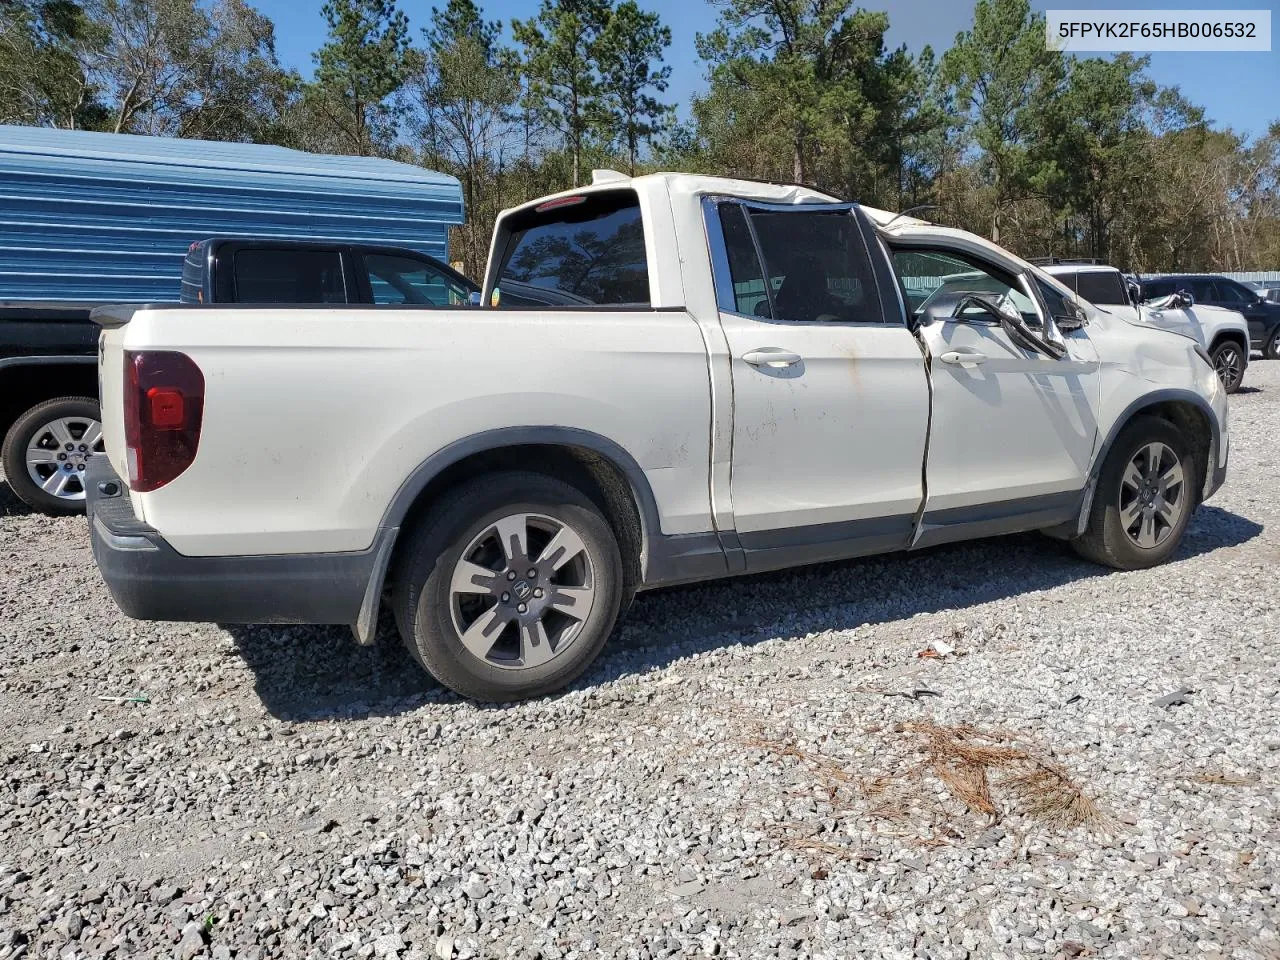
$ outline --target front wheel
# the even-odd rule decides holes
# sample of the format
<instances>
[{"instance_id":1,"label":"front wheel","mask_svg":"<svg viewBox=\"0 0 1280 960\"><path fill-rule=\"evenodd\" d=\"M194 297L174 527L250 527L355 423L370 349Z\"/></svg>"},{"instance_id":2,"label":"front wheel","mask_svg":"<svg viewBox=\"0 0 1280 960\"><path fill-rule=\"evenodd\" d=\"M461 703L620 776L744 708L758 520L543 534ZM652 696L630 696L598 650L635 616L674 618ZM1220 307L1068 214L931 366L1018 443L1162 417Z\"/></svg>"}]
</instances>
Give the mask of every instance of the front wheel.
<instances>
[{"instance_id":1,"label":"front wheel","mask_svg":"<svg viewBox=\"0 0 1280 960\"><path fill-rule=\"evenodd\" d=\"M1212 362L1226 393L1231 394L1236 393L1242 383L1245 367L1245 355L1241 347L1233 341L1227 339L1215 347L1211 355Z\"/></svg>"},{"instance_id":2,"label":"front wheel","mask_svg":"<svg viewBox=\"0 0 1280 960\"><path fill-rule=\"evenodd\" d=\"M510 472L476 479L453 492L411 533L397 573L394 606L401 635L411 652L434 678L463 696L486 701L511 701L545 694L566 686L583 673L601 651L617 620L623 593L622 561L615 535L598 508L577 488L541 474Z\"/></svg>"},{"instance_id":3,"label":"front wheel","mask_svg":"<svg viewBox=\"0 0 1280 960\"><path fill-rule=\"evenodd\" d=\"M1187 441L1171 423L1155 417L1139 416L1121 430L1103 464L1085 533L1071 543L1080 555L1095 562L1123 570L1143 569L1163 563L1176 551L1196 504L1200 478Z\"/></svg>"},{"instance_id":4,"label":"front wheel","mask_svg":"<svg viewBox=\"0 0 1280 960\"><path fill-rule=\"evenodd\" d=\"M78 397L63 397L42 402L21 415L7 432L0 455L5 478L15 495L30 506L45 513L62 514L84 512L86 500L85 473L89 458L103 453L100 406L96 400Z\"/></svg>"}]
</instances>

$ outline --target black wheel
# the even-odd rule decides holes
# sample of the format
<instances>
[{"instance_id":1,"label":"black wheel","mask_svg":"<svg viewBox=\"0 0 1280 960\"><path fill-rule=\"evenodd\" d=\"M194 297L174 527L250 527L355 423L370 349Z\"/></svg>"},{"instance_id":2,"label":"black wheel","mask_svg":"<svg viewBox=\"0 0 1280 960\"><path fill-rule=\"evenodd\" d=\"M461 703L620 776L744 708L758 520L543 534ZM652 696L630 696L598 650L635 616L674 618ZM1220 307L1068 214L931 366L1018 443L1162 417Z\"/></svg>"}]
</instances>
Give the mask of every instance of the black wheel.
<instances>
[{"instance_id":1,"label":"black wheel","mask_svg":"<svg viewBox=\"0 0 1280 960\"><path fill-rule=\"evenodd\" d=\"M1187 441L1173 425L1157 417L1138 417L1122 429L1113 444L1100 473L1085 534L1071 542L1081 557L1125 571L1158 565L1174 554L1197 503L1200 478Z\"/></svg>"},{"instance_id":2,"label":"black wheel","mask_svg":"<svg viewBox=\"0 0 1280 960\"><path fill-rule=\"evenodd\" d=\"M1266 359L1280 359L1280 325L1277 325L1270 333L1264 345L1263 354Z\"/></svg>"},{"instance_id":3,"label":"black wheel","mask_svg":"<svg viewBox=\"0 0 1280 960\"><path fill-rule=\"evenodd\" d=\"M6 434L0 456L5 478L16 496L32 507L45 513L66 514L85 512L85 472L88 459L103 452L100 406L96 400L78 397L65 397L45 401L33 407L17 419Z\"/></svg>"},{"instance_id":4,"label":"black wheel","mask_svg":"<svg viewBox=\"0 0 1280 960\"><path fill-rule=\"evenodd\" d=\"M1213 349L1211 356L1212 362L1226 393L1233 394L1238 390L1242 382L1245 368L1245 355L1242 348L1234 341L1225 340Z\"/></svg>"},{"instance_id":5,"label":"black wheel","mask_svg":"<svg viewBox=\"0 0 1280 960\"><path fill-rule=\"evenodd\" d=\"M437 680L464 696L485 701L509 701L547 694L569 684L586 670L604 645L617 620L624 590L622 562L616 538L600 510L577 488L537 473L509 472L476 479L452 492L410 533L395 576L394 605L399 630L410 651Z\"/></svg>"}]
</instances>

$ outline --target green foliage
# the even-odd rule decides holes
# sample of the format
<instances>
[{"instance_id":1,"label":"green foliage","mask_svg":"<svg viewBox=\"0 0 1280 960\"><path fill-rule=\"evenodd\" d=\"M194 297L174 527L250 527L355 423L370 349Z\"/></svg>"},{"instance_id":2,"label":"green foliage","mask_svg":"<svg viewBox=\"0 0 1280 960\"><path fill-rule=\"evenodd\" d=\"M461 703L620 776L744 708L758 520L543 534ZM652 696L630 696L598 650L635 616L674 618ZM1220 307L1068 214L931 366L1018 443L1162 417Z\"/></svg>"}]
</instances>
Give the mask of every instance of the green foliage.
<instances>
[{"instance_id":1,"label":"green foliage","mask_svg":"<svg viewBox=\"0 0 1280 960\"><path fill-rule=\"evenodd\" d=\"M607 0L542 0L537 17L526 21L512 21L512 34L525 51L524 66L529 82L528 98L533 113L559 133L572 161L572 184L580 183L581 156L591 134L599 124L603 110L601 85L596 68L602 34L608 22L609 10Z\"/></svg>"},{"instance_id":2,"label":"green foliage","mask_svg":"<svg viewBox=\"0 0 1280 960\"><path fill-rule=\"evenodd\" d=\"M671 68L662 64L664 50L671 44L671 30L662 24L658 14L643 11L633 0L624 0L611 13L597 45L601 92L616 135L625 148L629 172L635 173L640 144L651 141L665 129L671 110L649 92L662 93L667 89Z\"/></svg>"},{"instance_id":3,"label":"green foliage","mask_svg":"<svg viewBox=\"0 0 1280 960\"><path fill-rule=\"evenodd\" d=\"M309 110L328 124L340 150L365 156L387 147L395 139L398 110L388 99L402 87L414 61L409 50L408 19L391 0L328 0L321 9L329 28L328 40L315 55L316 81L305 91Z\"/></svg>"},{"instance_id":4,"label":"green foliage","mask_svg":"<svg viewBox=\"0 0 1280 960\"><path fill-rule=\"evenodd\" d=\"M0 122L281 143L310 150L384 155L445 170L461 181L469 220L453 236L454 254L474 276L482 267L498 210L579 183L589 166L672 169L809 182L837 195L896 210L930 203L929 218L991 235L1022 255L1093 256L1135 270L1273 268L1280 264L1280 121L1253 139L1209 125L1202 109L1147 77L1145 57L1079 58L1046 49L1043 20L1025 0L977 0L972 24L942 55L887 48L888 14L857 9L851 0L714 0L720 15L714 31L696 38L709 83L679 121L667 104L669 28L633 0L542 0L534 18L511 23L515 49L504 47L502 23L486 19L476 0L445 0L413 47L405 17L391 0L330 0L323 9L330 30L311 84L277 62L272 24L245 0L0 0Z\"/></svg>"},{"instance_id":5,"label":"green foliage","mask_svg":"<svg viewBox=\"0 0 1280 960\"><path fill-rule=\"evenodd\" d=\"M1029 0L977 0L972 30L960 32L942 60L942 80L954 91L954 102L967 118L966 133L981 152L980 167L995 193L991 222L991 237L999 243L1001 222L1009 206L1028 193L1044 187L1053 174L1053 159L1041 148L1052 139L1062 115L1061 98L1067 70L1061 52L1047 47L1043 15L1031 13Z\"/></svg>"}]
</instances>

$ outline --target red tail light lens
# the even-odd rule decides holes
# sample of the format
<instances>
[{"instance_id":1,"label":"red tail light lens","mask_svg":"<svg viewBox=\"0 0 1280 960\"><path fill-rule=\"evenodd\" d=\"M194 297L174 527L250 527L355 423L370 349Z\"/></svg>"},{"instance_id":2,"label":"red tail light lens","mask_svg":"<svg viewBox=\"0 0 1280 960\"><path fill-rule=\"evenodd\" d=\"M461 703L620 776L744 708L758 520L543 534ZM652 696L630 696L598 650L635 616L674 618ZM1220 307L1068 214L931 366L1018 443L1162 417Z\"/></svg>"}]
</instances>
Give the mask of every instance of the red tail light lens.
<instances>
[{"instance_id":1,"label":"red tail light lens","mask_svg":"<svg viewBox=\"0 0 1280 960\"><path fill-rule=\"evenodd\" d=\"M201 428L205 384L203 374L191 358L179 352L145 351L124 351L124 380L125 433L130 488L140 492L152 491L172 481L190 466L196 455Z\"/></svg>"}]
</instances>

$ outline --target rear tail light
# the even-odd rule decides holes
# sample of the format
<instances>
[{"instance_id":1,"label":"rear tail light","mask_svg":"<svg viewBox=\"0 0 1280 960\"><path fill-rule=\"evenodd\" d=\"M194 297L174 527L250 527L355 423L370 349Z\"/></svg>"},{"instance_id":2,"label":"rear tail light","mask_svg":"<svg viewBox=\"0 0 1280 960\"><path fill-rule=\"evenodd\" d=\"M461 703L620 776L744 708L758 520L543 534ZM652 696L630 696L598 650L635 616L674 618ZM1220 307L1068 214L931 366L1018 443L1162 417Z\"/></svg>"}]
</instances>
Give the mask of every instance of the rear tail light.
<instances>
[{"instance_id":1,"label":"rear tail light","mask_svg":"<svg viewBox=\"0 0 1280 960\"><path fill-rule=\"evenodd\" d=\"M172 481L190 466L196 455L201 428L205 385L203 374L191 358L182 353L158 351L124 351L124 379L125 433L130 489L141 492L152 491Z\"/></svg>"}]
</instances>

